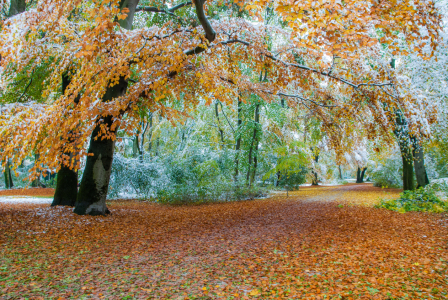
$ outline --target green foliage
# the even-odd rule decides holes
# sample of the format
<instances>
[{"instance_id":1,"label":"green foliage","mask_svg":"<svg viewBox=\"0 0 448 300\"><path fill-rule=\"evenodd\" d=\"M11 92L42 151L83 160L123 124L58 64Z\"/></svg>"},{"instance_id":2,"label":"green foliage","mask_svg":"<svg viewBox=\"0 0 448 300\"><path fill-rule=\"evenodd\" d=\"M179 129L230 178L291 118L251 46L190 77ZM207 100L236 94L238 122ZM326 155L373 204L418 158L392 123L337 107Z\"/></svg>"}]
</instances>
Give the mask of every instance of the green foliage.
<instances>
[{"instance_id":1,"label":"green foliage","mask_svg":"<svg viewBox=\"0 0 448 300\"><path fill-rule=\"evenodd\" d=\"M280 173L278 185L284 187L293 188L297 188L298 186L306 181L306 176L308 169L304 166L308 163L308 159L304 151L302 151L304 144L300 142L293 142L286 146L278 147L275 151L279 158L276 166L269 171L263 176L263 180L266 180Z\"/></svg>"},{"instance_id":2,"label":"green foliage","mask_svg":"<svg viewBox=\"0 0 448 300\"><path fill-rule=\"evenodd\" d=\"M401 188L403 183L401 178L402 174L402 165L401 158L387 158L384 164L380 164L370 172L370 176L374 183L374 186L378 187L391 188Z\"/></svg>"},{"instance_id":3,"label":"green foliage","mask_svg":"<svg viewBox=\"0 0 448 300\"><path fill-rule=\"evenodd\" d=\"M433 193L438 197L443 200L447 200L448 198L448 179L446 178L442 178L438 179L432 180L430 184L425 187L425 190Z\"/></svg>"},{"instance_id":4,"label":"green foliage","mask_svg":"<svg viewBox=\"0 0 448 300\"><path fill-rule=\"evenodd\" d=\"M11 80L8 84L5 94L0 94L1 103L27 102L31 99L38 102L44 102L48 99L42 97L42 92L44 87L45 81L50 73L50 69L49 67L52 61L48 61L43 63L32 71L26 69L18 74L12 65L6 71L7 76L10 76Z\"/></svg>"},{"instance_id":5,"label":"green foliage","mask_svg":"<svg viewBox=\"0 0 448 300\"><path fill-rule=\"evenodd\" d=\"M422 188L412 191L405 191L401 193L399 199L386 200L382 199L380 203L375 207L380 208L385 208L390 210L397 211L403 213L410 211L431 212L439 213L448 211L448 203L441 200L431 191L428 191Z\"/></svg>"}]
</instances>

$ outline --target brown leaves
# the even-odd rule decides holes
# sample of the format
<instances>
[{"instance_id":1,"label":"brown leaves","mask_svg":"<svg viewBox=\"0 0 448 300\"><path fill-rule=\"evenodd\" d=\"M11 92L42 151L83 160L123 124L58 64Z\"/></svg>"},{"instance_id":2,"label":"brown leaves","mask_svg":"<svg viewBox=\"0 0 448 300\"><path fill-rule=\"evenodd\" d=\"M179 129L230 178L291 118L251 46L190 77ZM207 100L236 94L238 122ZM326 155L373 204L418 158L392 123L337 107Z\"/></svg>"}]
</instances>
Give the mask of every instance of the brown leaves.
<instances>
[{"instance_id":1,"label":"brown leaves","mask_svg":"<svg viewBox=\"0 0 448 300\"><path fill-rule=\"evenodd\" d=\"M186 207L171 207L132 201L114 201L109 204L112 214L109 218L72 215L70 208L54 208L26 205L16 206L0 204L0 219L5 223L0 253L0 277L7 279L0 282L3 298L26 297L62 298L101 297L116 299L128 296L135 298L178 299L208 297L212 299L226 299L230 297L241 299L269 299L273 298L316 299L345 297L375 299L406 297L411 298L446 298L446 285L448 250L446 245L447 221L444 217L417 213L401 214L385 210L352 205L364 194L369 198L385 197L383 190L366 185L304 188L288 198L280 197L260 200Z\"/></svg>"}]
</instances>

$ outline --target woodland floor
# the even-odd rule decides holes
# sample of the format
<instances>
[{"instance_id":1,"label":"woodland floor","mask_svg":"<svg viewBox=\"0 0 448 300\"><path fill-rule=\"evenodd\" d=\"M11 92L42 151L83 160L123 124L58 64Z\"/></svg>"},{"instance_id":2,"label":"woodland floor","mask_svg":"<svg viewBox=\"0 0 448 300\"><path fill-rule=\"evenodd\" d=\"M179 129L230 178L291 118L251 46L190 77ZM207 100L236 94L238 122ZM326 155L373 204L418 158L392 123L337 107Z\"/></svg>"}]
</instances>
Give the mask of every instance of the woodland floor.
<instances>
[{"instance_id":1,"label":"woodland floor","mask_svg":"<svg viewBox=\"0 0 448 300\"><path fill-rule=\"evenodd\" d=\"M52 208L42 204L22 204L0 203L0 299L30 298L84 299L257 299L448 299L448 216L439 214L413 213L404 214L371 207L379 197L398 197L399 190L375 188L368 184L302 188L286 197L283 193L267 199L227 203L176 207L133 201L115 201L108 203L112 214L106 217L76 216L70 208Z\"/></svg>"}]
</instances>

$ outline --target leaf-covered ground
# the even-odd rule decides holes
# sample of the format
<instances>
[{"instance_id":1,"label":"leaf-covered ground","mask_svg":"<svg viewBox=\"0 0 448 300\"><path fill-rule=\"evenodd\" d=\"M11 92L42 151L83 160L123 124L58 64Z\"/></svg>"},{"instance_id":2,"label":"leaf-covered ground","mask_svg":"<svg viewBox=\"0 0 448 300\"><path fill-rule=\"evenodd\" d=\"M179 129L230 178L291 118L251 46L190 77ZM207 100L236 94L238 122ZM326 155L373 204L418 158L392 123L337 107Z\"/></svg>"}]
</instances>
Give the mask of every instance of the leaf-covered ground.
<instances>
[{"instance_id":1,"label":"leaf-covered ground","mask_svg":"<svg viewBox=\"0 0 448 300\"><path fill-rule=\"evenodd\" d=\"M51 208L46 205L14 204L0 204L0 294L3 299L29 298L96 299L275 299L448 299L448 217L440 214L408 213L404 214L368 207L380 197L398 197L399 190L383 190L367 185L348 185L332 187L305 188L286 197L279 195L269 199L197 206L172 207L133 201L114 201L109 204L112 215L105 217L76 216L67 208Z\"/></svg>"},{"instance_id":2,"label":"leaf-covered ground","mask_svg":"<svg viewBox=\"0 0 448 300\"><path fill-rule=\"evenodd\" d=\"M0 196L42 196L44 197L53 196L55 190L51 188L31 188L25 189L19 188L21 189L14 189L0 190Z\"/></svg>"}]
</instances>

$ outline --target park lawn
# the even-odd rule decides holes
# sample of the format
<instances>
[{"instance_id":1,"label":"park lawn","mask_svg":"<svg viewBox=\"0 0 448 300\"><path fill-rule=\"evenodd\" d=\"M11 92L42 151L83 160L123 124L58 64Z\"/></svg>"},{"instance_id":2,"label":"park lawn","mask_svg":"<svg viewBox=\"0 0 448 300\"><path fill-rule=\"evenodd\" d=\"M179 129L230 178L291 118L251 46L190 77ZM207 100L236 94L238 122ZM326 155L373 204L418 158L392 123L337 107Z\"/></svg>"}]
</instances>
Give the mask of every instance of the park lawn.
<instances>
[{"instance_id":1,"label":"park lawn","mask_svg":"<svg viewBox=\"0 0 448 300\"><path fill-rule=\"evenodd\" d=\"M260 200L190 206L168 206L135 201L115 201L108 203L112 214L106 217L78 216L73 214L71 208L51 208L46 205L0 203L0 294L3 299L29 298L60 299L334 299L440 299L448 298L448 217L442 214L410 213L405 214L373 208L371 204L381 198L398 196L399 191L381 189L366 184L329 187L306 188L290 193L288 198L282 195Z\"/></svg>"}]
</instances>

